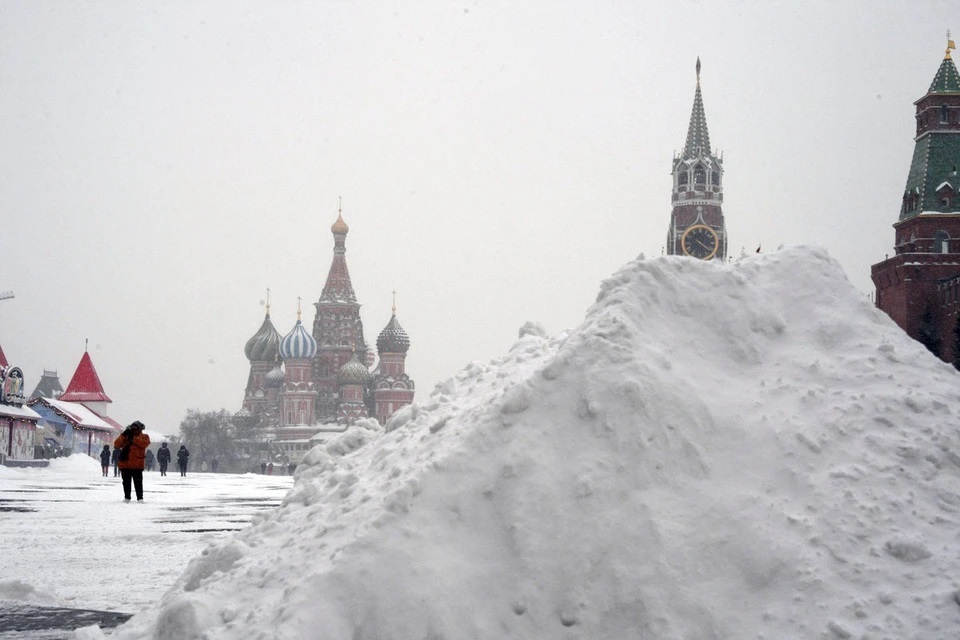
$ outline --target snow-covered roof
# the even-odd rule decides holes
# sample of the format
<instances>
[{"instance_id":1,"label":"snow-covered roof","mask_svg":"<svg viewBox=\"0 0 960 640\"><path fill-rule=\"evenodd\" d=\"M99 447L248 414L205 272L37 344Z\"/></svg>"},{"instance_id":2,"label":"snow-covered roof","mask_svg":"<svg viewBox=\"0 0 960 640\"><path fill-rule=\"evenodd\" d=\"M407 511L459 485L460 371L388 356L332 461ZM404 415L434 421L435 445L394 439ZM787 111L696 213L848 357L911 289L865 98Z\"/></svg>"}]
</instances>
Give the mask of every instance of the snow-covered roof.
<instances>
[{"instance_id":1,"label":"snow-covered roof","mask_svg":"<svg viewBox=\"0 0 960 640\"><path fill-rule=\"evenodd\" d=\"M0 416L4 416L24 419L32 421L37 421L41 419L41 416L26 405L20 406L0 404Z\"/></svg>"},{"instance_id":2,"label":"snow-covered roof","mask_svg":"<svg viewBox=\"0 0 960 640\"><path fill-rule=\"evenodd\" d=\"M66 418L75 425L82 428L113 432L116 428L107 422L102 418L82 404L60 400L47 398L39 398L34 403L44 403L60 415Z\"/></svg>"}]
</instances>

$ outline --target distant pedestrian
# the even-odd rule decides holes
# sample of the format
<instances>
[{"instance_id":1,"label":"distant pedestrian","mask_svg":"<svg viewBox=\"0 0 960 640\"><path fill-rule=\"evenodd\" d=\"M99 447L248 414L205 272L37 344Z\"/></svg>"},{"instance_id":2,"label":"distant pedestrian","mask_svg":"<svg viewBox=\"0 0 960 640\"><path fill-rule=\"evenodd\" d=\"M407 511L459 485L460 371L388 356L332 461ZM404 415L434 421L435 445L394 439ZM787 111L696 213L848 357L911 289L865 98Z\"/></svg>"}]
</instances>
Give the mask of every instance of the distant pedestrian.
<instances>
[{"instance_id":1,"label":"distant pedestrian","mask_svg":"<svg viewBox=\"0 0 960 640\"><path fill-rule=\"evenodd\" d=\"M145 457L145 467L147 471L152 471L155 464L155 457L152 450L147 449Z\"/></svg>"},{"instance_id":2,"label":"distant pedestrian","mask_svg":"<svg viewBox=\"0 0 960 640\"><path fill-rule=\"evenodd\" d=\"M217 473L218 469L218 460L219 459L215 458L211 461L211 465L212 471L213 473Z\"/></svg>"},{"instance_id":3,"label":"distant pedestrian","mask_svg":"<svg viewBox=\"0 0 960 640\"><path fill-rule=\"evenodd\" d=\"M111 459L113 466L114 473L114 477L120 476L119 471L118 461L121 453L120 449L114 445L114 449L112 453Z\"/></svg>"},{"instance_id":4,"label":"distant pedestrian","mask_svg":"<svg viewBox=\"0 0 960 640\"><path fill-rule=\"evenodd\" d=\"M262 474L266 474L266 471L267 465L266 461L261 461L260 465L261 473Z\"/></svg>"},{"instance_id":5,"label":"distant pedestrian","mask_svg":"<svg viewBox=\"0 0 960 640\"><path fill-rule=\"evenodd\" d=\"M167 475L166 471L171 458L171 453L166 442L163 442L156 456L159 467L160 475L165 476Z\"/></svg>"},{"instance_id":6,"label":"distant pedestrian","mask_svg":"<svg viewBox=\"0 0 960 640\"><path fill-rule=\"evenodd\" d=\"M189 452L186 448L185 445L181 445L179 450L177 454L178 464L181 476L185 478L188 464Z\"/></svg>"},{"instance_id":7,"label":"distant pedestrian","mask_svg":"<svg viewBox=\"0 0 960 640\"><path fill-rule=\"evenodd\" d=\"M144 433L144 426L142 422L135 421L115 440L114 447L122 450L117 460L121 471L124 496L124 501L131 501L131 481L134 486L138 502L143 501L143 473L145 461L145 453L150 443L150 437Z\"/></svg>"},{"instance_id":8,"label":"distant pedestrian","mask_svg":"<svg viewBox=\"0 0 960 640\"><path fill-rule=\"evenodd\" d=\"M107 444L105 444L100 454L100 458L102 469L102 473L103 477L108 477L111 461L111 455L110 446Z\"/></svg>"},{"instance_id":9,"label":"distant pedestrian","mask_svg":"<svg viewBox=\"0 0 960 640\"><path fill-rule=\"evenodd\" d=\"M288 473L291 477L294 473L297 465L292 462L290 462L287 467Z\"/></svg>"},{"instance_id":10,"label":"distant pedestrian","mask_svg":"<svg viewBox=\"0 0 960 640\"><path fill-rule=\"evenodd\" d=\"M267 463L267 475L271 475L273 474L274 466L272 462Z\"/></svg>"}]
</instances>

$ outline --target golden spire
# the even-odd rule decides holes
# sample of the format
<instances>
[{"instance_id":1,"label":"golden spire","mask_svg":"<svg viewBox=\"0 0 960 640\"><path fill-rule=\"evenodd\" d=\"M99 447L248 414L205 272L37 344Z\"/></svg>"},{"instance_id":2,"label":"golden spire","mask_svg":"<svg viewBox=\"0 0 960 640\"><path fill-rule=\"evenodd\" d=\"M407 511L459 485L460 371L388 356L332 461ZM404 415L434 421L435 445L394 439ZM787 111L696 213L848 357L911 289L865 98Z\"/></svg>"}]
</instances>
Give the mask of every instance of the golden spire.
<instances>
[{"instance_id":1,"label":"golden spire","mask_svg":"<svg viewBox=\"0 0 960 640\"><path fill-rule=\"evenodd\" d=\"M331 230L334 234L344 234L348 233L349 229L348 225L344 221L342 217L342 196L338 196L338 220L332 225Z\"/></svg>"},{"instance_id":2,"label":"golden spire","mask_svg":"<svg viewBox=\"0 0 960 640\"><path fill-rule=\"evenodd\" d=\"M949 30L947 30L947 45L944 60L948 60L951 59L951 50L955 50L956 48L954 41L951 38L951 34Z\"/></svg>"},{"instance_id":3,"label":"golden spire","mask_svg":"<svg viewBox=\"0 0 960 640\"><path fill-rule=\"evenodd\" d=\"M269 286L266 290L266 315L269 316L270 310L270 290Z\"/></svg>"},{"instance_id":4,"label":"golden spire","mask_svg":"<svg viewBox=\"0 0 960 640\"><path fill-rule=\"evenodd\" d=\"M299 323L301 320L301 298L299 295L297 298L298 304L297 315L297 319Z\"/></svg>"},{"instance_id":5,"label":"golden spire","mask_svg":"<svg viewBox=\"0 0 960 640\"><path fill-rule=\"evenodd\" d=\"M392 314L395 315L396 309L396 295L397 293L394 289L392 292L393 297L392 310Z\"/></svg>"}]
</instances>

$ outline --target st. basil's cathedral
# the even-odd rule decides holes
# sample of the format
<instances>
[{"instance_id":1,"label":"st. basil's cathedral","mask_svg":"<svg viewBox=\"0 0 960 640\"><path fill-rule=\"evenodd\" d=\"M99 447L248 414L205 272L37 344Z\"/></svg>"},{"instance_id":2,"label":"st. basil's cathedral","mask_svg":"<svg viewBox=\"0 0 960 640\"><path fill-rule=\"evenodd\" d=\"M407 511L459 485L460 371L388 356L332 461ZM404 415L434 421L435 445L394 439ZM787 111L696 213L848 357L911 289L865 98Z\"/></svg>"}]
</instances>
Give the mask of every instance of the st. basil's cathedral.
<instances>
[{"instance_id":1,"label":"st. basil's cathedral","mask_svg":"<svg viewBox=\"0 0 960 640\"><path fill-rule=\"evenodd\" d=\"M415 391L414 382L405 371L405 362L411 341L397 319L395 303L391 317L378 336L376 344L379 361L366 343L360 309L346 262L346 239L349 229L340 212L331 229L334 240L333 259L319 300L314 303L315 314L311 332L304 325L298 307L296 325L283 337L273 325L268 297L263 323L245 345L245 354L251 365L241 412L259 419L258 424L279 442L304 443L319 432L340 430L362 418L375 418L383 425L396 410L412 403Z\"/></svg>"}]
</instances>

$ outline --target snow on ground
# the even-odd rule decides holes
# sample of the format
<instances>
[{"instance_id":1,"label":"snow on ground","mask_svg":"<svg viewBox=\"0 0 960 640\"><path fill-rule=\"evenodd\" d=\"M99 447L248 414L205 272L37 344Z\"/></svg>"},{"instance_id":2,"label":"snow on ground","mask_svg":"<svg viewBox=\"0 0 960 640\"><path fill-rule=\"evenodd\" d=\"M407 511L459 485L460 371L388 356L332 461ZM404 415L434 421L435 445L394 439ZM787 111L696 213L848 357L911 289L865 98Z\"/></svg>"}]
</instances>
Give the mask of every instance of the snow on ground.
<instances>
[{"instance_id":1,"label":"snow on ground","mask_svg":"<svg viewBox=\"0 0 960 640\"><path fill-rule=\"evenodd\" d=\"M51 460L49 468L19 469L0 467L0 604L11 602L129 612L133 612L159 600L191 559L210 543L246 526L256 512L278 503L293 483L290 477L190 473L183 479L176 471L163 478L156 472L145 472L145 503L124 503L120 477L102 478L99 461L82 454Z\"/></svg>"},{"instance_id":2,"label":"snow on ground","mask_svg":"<svg viewBox=\"0 0 960 640\"><path fill-rule=\"evenodd\" d=\"M282 507L195 558L167 595L118 630L121 638L325 638L329 640L507 638L805 639L844 638L947 640L960 637L958 510L960 506L960 443L956 418L959 375L908 338L854 289L835 262L819 249L793 248L724 265L674 257L633 261L605 282L581 326L551 339L530 323L509 353L490 364L472 364L436 389L431 397L396 414L383 433L366 423L308 454Z\"/></svg>"}]
</instances>

